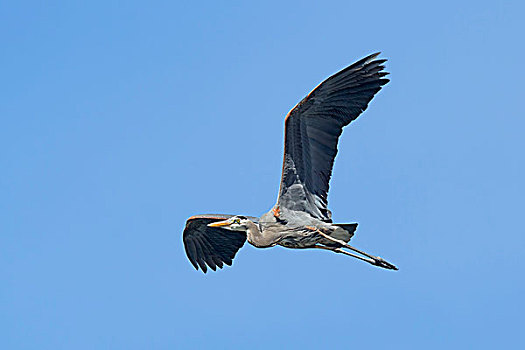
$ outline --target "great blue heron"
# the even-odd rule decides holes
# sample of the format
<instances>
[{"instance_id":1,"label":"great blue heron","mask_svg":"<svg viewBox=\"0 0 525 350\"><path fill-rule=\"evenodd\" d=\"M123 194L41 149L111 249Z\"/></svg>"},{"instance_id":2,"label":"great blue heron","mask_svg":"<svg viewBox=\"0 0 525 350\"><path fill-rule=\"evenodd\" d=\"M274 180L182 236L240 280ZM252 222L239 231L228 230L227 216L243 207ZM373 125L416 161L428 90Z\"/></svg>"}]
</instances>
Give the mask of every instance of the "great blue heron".
<instances>
[{"instance_id":1,"label":"great blue heron","mask_svg":"<svg viewBox=\"0 0 525 350\"><path fill-rule=\"evenodd\" d=\"M385 59L375 59L380 53L375 53L364 58L333 75L321 83L291 110L285 118L285 139L283 169L278 200L273 208L259 218L237 215L202 215L192 216L187 220L183 235L184 244L187 256L196 269L200 267L205 274L208 266L212 269L222 268L224 264L231 265L234 257L246 240L255 247L264 248L278 245L289 248L308 248L323 249L351 256L383 268L397 270L397 267L381 258L373 256L355 248L348 244L357 228L357 224L333 224L331 218L331 213L327 208L327 197L334 159L337 153L337 144L343 128L358 117L367 107L371 99L389 80L384 78L388 73L383 71Z\"/></svg>"}]
</instances>

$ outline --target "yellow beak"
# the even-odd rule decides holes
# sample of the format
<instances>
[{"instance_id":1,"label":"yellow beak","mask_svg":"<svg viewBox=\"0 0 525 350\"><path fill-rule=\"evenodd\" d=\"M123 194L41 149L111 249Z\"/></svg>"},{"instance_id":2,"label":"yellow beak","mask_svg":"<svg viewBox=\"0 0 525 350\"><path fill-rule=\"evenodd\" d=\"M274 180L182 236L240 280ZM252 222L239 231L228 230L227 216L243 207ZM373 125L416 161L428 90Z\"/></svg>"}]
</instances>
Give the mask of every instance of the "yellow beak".
<instances>
[{"instance_id":1,"label":"yellow beak","mask_svg":"<svg viewBox=\"0 0 525 350\"><path fill-rule=\"evenodd\" d=\"M216 227L227 226L231 224L229 220L224 220L226 221L220 221L208 224L207 226L212 227Z\"/></svg>"}]
</instances>

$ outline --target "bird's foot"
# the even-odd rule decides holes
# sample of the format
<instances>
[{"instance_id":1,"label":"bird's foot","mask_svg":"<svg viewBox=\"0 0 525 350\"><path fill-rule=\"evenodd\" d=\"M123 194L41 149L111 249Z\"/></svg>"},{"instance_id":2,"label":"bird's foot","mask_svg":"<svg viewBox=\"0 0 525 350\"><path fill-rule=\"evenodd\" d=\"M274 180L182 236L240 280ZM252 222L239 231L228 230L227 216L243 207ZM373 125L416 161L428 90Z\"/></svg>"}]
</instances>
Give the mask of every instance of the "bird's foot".
<instances>
[{"instance_id":1,"label":"bird's foot","mask_svg":"<svg viewBox=\"0 0 525 350\"><path fill-rule=\"evenodd\" d=\"M388 262L380 257L376 257L372 259L374 260L374 262L373 264L380 267L387 269L398 270L398 268L394 265Z\"/></svg>"}]
</instances>

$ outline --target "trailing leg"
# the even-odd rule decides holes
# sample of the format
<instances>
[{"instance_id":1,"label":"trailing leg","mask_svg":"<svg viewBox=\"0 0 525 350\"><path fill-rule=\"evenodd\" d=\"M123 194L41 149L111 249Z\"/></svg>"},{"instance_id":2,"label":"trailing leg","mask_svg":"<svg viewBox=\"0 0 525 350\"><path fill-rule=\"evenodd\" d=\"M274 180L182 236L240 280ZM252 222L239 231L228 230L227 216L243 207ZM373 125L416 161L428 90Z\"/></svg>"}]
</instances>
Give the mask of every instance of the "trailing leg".
<instances>
[{"instance_id":1,"label":"trailing leg","mask_svg":"<svg viewBox=\"0 0 525 350\"><path fill-rule=\"evenodd\" d=\"M342 253L347 255L352 256L369 263L383 268L388 269L399 270L396 266L386 261L380 257L373 256L356 248L351 246L345 242L341 240L332 237L324 233L317 229L315 231L320 235L327 239L339 244L345 247L368 258L366 258L347 252L340 248L335 248L331 249L330 247L320 246L315 247L323 247L320 249L326 249L331 250L338 253Z\"/></svg>"},{"instance_id":2,"label":"trailing leg","mask_svg":"<svg viewBox=\"0 0 525 350\"><path fill-rule=\"evenodd\" d=\"M320 245L316 245L312 247L314 248L323 249L332 251L336 253L340 253L356 258L369 263L371 264L375 264L374 260L364 257L348 252L340 248L331 247Z\"/></svg>"}]
</instances>

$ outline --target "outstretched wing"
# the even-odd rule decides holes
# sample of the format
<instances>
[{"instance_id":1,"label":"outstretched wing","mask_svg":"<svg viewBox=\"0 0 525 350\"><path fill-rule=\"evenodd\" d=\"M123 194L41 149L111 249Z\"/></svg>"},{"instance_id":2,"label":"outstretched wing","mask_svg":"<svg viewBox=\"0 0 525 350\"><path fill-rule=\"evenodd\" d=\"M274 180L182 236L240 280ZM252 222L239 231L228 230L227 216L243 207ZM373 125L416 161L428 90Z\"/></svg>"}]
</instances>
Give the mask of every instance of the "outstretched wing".
<instances>
[{"instance_id":1,"label":"outstretched wing","mask_svg":"<svg viewBox=\"0 0 525 350\"><path fill-rule=\"evenodd\" d=\"M192 216L188 219L183 234L183 240L186 253L188 258L197 271L200 267L205 274L208 266L215 271L217 267L222 268L224 263L230 266L237 252L244 244L246 240L246 233L237 231L232 231L218 227L208 227L208 223L225 220L232 217L233 215L216 214Z\"/></svg>"},{"instance_id":2,"label":"outstretched wing","mask_svg":"<svg viewBox=\"0 0 525 350\"><path fill-rule=\"evenodd\" d=\"M327 207L327 197L334 159L337 153L337 144L343 128L358 117L367 107L371 99L389 80L382 77L389 74L383 71L386 60L375 60L379 53L375 53L353 64L330 77L320 84L288 113L285 119L285 145L282 177L277 205L291 210L308 212L312 217L326 221L331 221L331 215Z\"/></svg>"}]
</instances>

